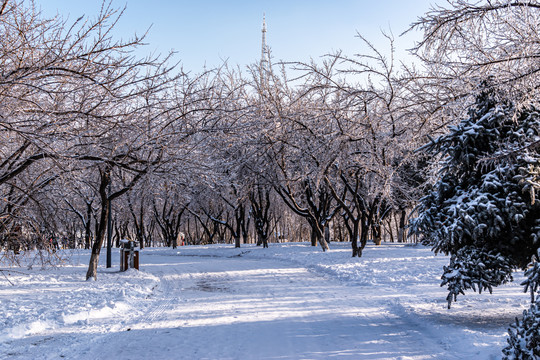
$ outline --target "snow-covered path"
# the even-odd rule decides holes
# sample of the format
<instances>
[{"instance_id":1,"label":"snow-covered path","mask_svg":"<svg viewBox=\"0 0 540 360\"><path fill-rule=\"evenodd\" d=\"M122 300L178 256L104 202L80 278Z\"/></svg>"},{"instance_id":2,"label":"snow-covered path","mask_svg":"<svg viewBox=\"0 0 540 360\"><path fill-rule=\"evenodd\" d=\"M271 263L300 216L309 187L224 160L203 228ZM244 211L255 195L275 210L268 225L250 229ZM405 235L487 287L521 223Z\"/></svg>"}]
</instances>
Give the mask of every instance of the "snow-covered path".
<instances>
[{"instance_id":1,"label":"snow-covered path","mask_svg":"<svg viewBox=\"0 0 540 360\"><path fill-rule=\"evenodd\" d=\"M123 348L133 344L136 354L147 354L142 358L149 358L154 346L167 348L170 358L249 359L326 359L334 357L357 359L369 359L398 358L404 355L433 357L433 346L424 346L426 339L408 323L389 313L380 311L380 303L390 301L389 293L374 294L360 291L332 282L301 267L266 261L235 258L209 258L192 257L179 258L172 274L163 274L161 278L166 280L163 291L150 306L149 316L145 315L142 319L133 319L130 332L122 332L120 337L100 344L99 348L115 354L114 358L121 356L118 345ZM145 343L135 345L135 339L146 338Z\"/></svg>"},{"instance_id":2,"label":"snow-covered path","mask_svg":"<svg viewBox=\"0 0 540 360\"><path fill-rule=\"evenodd\" d=\"M4 321L10 328L0 339L0 359L322 359L483 359L498 358L484 354L487 344L474 344L474 337L482 331L474 327L494 326L479 338L481 343L500 330L522 309L506 309L492 317L481 318L480 312L473 313L480 317L471 321L457 312L445 319L446 313L412 307L426 294L413 283L400 285L404 290L409 286L416 289L408 293L384 282L384 273L392 271L389 262L371 270L380 273L381 284L354 285L318 271L309 270L299 262L253 256L249 251L217 252L220 256L188 249L176 252L165 249L144 251L142 272L119 273L115 270L100 268L98 282L85 282L80 279L84 273L82 263L78 273L67 269L58 269L56 274L45 273L31 276L27 285L28 294L21 277L18 299L13 299L13 309L22 308L26 315L19 326L13 326L17 319ZM8 315L16 316L16 312L9 312L11 302L7 292L13 288L1 286L0 300L7 305ZM45 309L49 299L62 308ZM464 321L466 329L454 323ZM500 349L494 348L492 353L500 355ZM421 303L425 307L441 306ZM491 324L495 318L501 323ZM42 310L27 311L32 307ZM472 339L464 342L464 336Z\"/></svg>"}]
</instances>

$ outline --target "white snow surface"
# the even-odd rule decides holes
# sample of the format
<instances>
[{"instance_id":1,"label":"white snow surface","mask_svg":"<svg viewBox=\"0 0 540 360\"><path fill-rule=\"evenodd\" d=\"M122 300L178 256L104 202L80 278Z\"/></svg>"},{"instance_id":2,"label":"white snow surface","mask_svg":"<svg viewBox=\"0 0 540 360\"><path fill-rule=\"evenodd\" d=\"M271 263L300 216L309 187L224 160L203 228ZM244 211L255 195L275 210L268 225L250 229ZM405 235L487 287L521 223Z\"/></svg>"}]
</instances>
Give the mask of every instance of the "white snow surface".
<instances>
[{"instance_id":1,"label":"white snow surface","mask_svg":"<svg viewBox=\"0 0 540 360\"><path fill-rule=\"evenodd\" d=\"M520 285L523 273L516 273L514 283L495 288L492 294L470 292L447 310L446 289L439 286L442 266L448 264L448 257L434 255L429 248L418 245L384 244L380 246L368 245L362 258L351 258L350 243L332 243L330 251L325 252L306 243L273 244L267 249L250 245L235 249L230 245L188 246L176 248L145 248L140 253L140 271L119 272L119 252L113 249L113 268L105 268L105 251L102 252L97 281L84 281L90 252L73 249L68 255L69 262L61 266L47 269L3 266L0 275L0 359L409 359L500 359L505 345L508 325L528 307L529 295L523 293Z\"/></svg>"}]
</instances>

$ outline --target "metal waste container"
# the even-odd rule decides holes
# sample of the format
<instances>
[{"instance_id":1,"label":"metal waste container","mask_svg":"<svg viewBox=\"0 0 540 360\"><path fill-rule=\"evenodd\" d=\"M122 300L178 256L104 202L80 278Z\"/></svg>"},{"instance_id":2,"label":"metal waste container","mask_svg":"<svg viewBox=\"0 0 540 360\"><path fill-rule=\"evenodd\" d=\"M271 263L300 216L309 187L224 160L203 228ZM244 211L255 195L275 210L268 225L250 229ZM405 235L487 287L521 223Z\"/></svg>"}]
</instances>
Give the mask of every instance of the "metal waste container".
<instances>
[{"instance_id":1,"label":"metal waste container","mask_svg":"<svg viewBox=\"0 0 540 360\"><path fill-rule=\"evenodd\" d=\"M120 271L125 271L130 268L134 268L139 270L139 251L134 249L136 248L138 242L126 239L119 240L121 244L120 255Z\"/></svg>"}]
</instances>

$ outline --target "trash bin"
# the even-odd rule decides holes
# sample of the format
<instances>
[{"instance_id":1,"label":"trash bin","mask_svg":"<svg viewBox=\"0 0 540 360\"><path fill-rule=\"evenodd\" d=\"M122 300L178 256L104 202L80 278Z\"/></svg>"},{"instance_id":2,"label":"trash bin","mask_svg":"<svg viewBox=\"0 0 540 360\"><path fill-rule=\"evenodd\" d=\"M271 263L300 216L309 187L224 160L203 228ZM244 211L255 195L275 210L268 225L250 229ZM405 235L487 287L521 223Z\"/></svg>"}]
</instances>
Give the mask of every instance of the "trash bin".
<instances>
[{"instance_id":1,"label":"trash bin","mask_svg":"<svg viewBox=\"0 0 540 360\"><path fill-rule=\"evenodd\" d=\"M120 240L122 247L120 251L120 271L125 271L130 268L134 268L139 270L139 251L134 249L138 244L134 241L129 240L125 239Z\"/></svg>"}]
</instances>

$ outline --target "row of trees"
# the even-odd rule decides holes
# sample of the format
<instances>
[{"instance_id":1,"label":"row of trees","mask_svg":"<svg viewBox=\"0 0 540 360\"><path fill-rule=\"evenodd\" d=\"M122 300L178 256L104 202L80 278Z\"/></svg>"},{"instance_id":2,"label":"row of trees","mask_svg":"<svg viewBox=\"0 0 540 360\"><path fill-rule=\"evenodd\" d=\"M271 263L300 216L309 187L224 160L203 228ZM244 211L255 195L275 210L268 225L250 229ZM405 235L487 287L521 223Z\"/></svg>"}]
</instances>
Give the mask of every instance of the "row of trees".
<instances>
[{"instance_id":1,"label":"row of trees","mask_svg":"<svg viewBox=\"0 0 540 360\"><path fill-rule=\"evenodd\" d=\"M138 59L132 52L143 40L116 41L110 34L120 14L105 6L96 20L81 18L71 25L59 18L45 19L26 1L3 1L0 17L2 75L0 84L2 147L0 186L2 192L0 232L3 249L15 251L47 247L52 242L66 246L92 248L92 257L87 277L95 277L100 250L103 246L110 211L115 241L125 236L138 240L142 245L175 245L178 234L184 232L189 243L232 241L237 245L254 241L267 247L270 240L311 238L312 244L327 249L330 238L353 241L353 256L360 256L369 237L380 243L384 235L405 242L405 221L423 177L416 170L426 167L425 162L419 165L413 153L414 143L431 125L420 129L395 77L395 65L364 40L371 55L350 59L336 53L321 64L294 64L301 79L288 80L284 64L265 69L253 64L245 73L227 66L194 75L170 65L171 57ZM346 80L351 72L365 84L350 85Z\"/></svg>"},{"instance_id":2,"label":"row of trees","mask_svg":"<svg viewBox=\"0 0 540 360\"><path fill-rule=\"evenodd\" d=\"M71 24L59 18L45 19L29 1L17 0L0 1L0 193L0 242L3 254L48 246L50 240L93 249L86 278L94 278L110 215L116 240L126 236L137 239L142 246L175 245L179 232L184 232L189 243L229 241L240 247L242 242L256 242L264 246L276 239L306 239L326 250L331 238L352 241L352 256L360 256L369 238L378 243L384 238L405 242L410 211L419 204L412 232L438 251L453 255L442 279L449 287L449 304L467 288L489 289L510 279L512 269L525 268L538 248L538 125L539 44L538 17L540 6L536 1L492 0L472 4L462 0L448 0L448 7L436 7L413 23L410 31L423 30L423 38L412 51L418 61L412 66L397 64L393 57L394 38L388 36L388 54L358 34L361 55L330 54L318 62L269 65L267 60L241 71L227 65L194 75L171 63L172 56L140 59L133 54L143 39L117 41L111 34L120 14L106 5L94 21L83 17ZM522 328L511 336L507 357L526 351L538 355L540 351L529 344L526 350L518 337L530 330ZM537 291L533 272L527 286Z\"/></svg>"}]
</instances>

